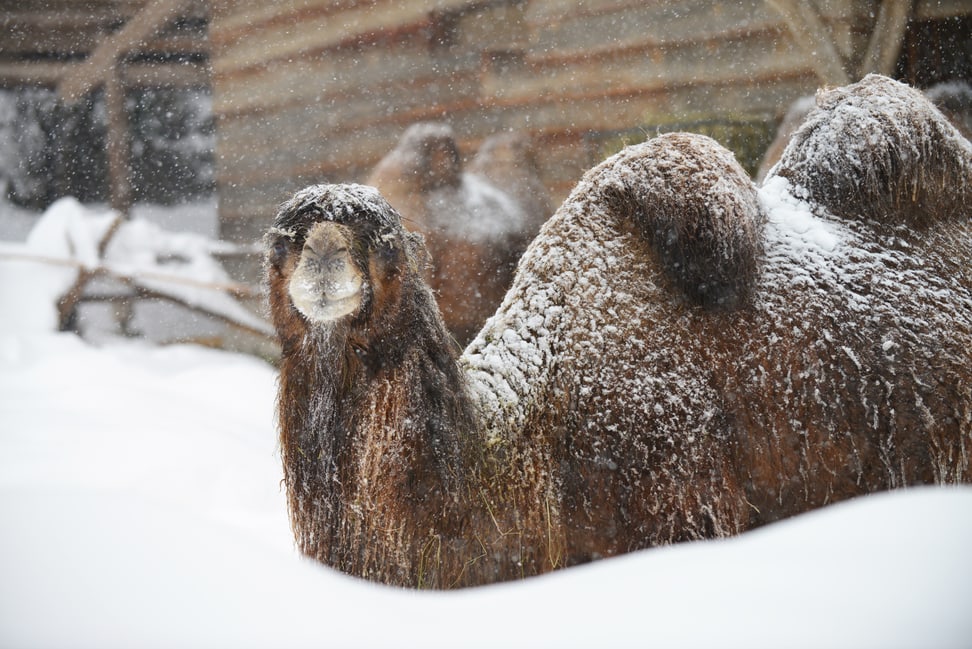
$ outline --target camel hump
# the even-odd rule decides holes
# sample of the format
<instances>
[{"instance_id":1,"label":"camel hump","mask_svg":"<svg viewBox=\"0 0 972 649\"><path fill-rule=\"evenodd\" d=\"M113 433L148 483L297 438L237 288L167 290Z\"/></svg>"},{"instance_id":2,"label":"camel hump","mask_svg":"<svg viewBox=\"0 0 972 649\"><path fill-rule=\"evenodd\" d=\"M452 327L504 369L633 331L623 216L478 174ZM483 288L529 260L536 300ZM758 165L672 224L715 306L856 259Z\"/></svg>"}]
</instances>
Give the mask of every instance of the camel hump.
<instances>
[{"instance_id":1,"label":"camel hump","mask_svg":"<svg viewBox=\"0 0 972 649\"><path fill-rule=\"evenodd\" d=\"M630 221L651 246L671 284L693 302L709 307L734 307L745 301L755 283L762 251L762 228L765 218L755 185L730 152L708 136L683 133L671 133L658 136L642 144L628 147L589 172L588 178L613 213Z\"/></svg>"},{"instance_id":2,"label":"camel hump","mask_svg":"<svg viewBox=\"0 0 972 649\"><path fill-rule=\"evenodd\" d=\"M906 84L872 73L855 84L818 92L815 107L794 135L773 173L789 180L800 197L825 208L834 215L849 219L923 226L960 215L969 216L972 197L972 146L926 96Z\"/></svg>"}]
</instances>

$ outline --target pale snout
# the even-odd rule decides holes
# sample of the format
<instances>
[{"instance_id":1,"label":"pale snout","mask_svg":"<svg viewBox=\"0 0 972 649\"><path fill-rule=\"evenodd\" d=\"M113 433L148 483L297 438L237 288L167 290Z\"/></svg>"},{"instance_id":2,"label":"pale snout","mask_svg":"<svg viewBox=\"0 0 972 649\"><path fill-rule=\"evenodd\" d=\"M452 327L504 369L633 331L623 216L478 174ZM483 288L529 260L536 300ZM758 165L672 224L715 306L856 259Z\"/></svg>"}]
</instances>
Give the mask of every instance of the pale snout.
<instances>
[{"instance_id":1,"label":"pale snout","mask_svg":"<svg viewBox=\"0 0 972 649\"><path fill-rule=\"evenodd\" d=\"M344 226L329 222L323 222L314 226L308 234L299 262L290 280L289 292L294 305L305 317L314 322L332 321L354 312L361 305L364 277L355 264L348 247L350 239L344 232Z\"/></svg>"}]
</instances>

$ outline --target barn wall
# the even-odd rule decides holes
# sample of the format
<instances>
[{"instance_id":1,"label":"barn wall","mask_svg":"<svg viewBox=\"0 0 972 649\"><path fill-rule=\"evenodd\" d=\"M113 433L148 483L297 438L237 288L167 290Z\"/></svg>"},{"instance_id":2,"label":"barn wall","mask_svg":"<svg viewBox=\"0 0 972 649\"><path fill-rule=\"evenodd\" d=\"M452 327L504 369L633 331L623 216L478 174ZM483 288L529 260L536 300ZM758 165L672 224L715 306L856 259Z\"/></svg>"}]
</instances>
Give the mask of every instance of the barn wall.
<instances>
[{"instance_id":1,"label":"barn wall","mask_svg":"<svg viewBox=\"0 0 972 649\"><path fill-rule=\"evenodd\" d=\"M817 88L817 79L809 59L794 43L780 15L761 2L607 0L581 3L563 0L371 0L293 0L270 3L254 0L227 0L213 5L210 25L222 228L228 239L251 240L262 235L278 204L293 190L312 182L361 180L413 121L441 119L452 123L464 152L471 152L481 139L504 128L530 131L538 145L544 179L558 203L586 169L623 144L664 129L706 127L716 123L773 125L792 100ZM876 2L820 0L815 3L842 57L849 60L864 50ZM966 1L919 3L919 12L970 12Z\"/></svg>"},{"instance_id":2,"label":"barn wall","mask_svg":"<svg viewBox=\"0 0 972 649\"><path fill-rule=\"evenodd\" d=\"M0 0L1 27L0 32L0 87L45 86L54 87L63 79L75 76L85 60L97 46L113 35L145 8L147 0L46 0L42 1ZM182 3L178 17L129 52L122 75L126 87L210 87L207 37L208 5L207 0L193 0Z\"/></svg>"}]
</instances>

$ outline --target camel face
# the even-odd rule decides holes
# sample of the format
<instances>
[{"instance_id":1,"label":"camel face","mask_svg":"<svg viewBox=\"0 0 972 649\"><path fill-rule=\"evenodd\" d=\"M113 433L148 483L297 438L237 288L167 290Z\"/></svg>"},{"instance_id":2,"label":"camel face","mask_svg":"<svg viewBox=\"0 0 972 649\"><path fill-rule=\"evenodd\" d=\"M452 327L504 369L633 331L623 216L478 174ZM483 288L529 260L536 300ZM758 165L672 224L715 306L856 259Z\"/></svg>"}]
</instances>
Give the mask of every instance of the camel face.
<instances>
[{"instance_id":1,"label":"camel face","mask_svg":"<svg viewBox=\"0 0 972 649\"><path fill-rule=\"evenodd\" d=\"M282 210L267 236L266 268L271 289L269 293L272 319L284 338L300 339L313 330L324 332L340 321L363 321L374 317L394 316L400 305L400 288L404 277L417 272L426 255L421 237L409 233L403 229L398 215L373 188L354 185L341 187L315 186L297 194Z\"/></svg>"},{"instance_id":2,"label":"camel face","mask_svg":"<svg viewBox=\"0 0 972 649\"><path fill-rule=\"evenodd\" d=\"M346 226L326 221L315 224L309 231L288 286L289 294L295 307L311 322L321 324L340 318L358 310L362 304L364 277L352 258L353 237Z\"/></svg>"}]
</instances>

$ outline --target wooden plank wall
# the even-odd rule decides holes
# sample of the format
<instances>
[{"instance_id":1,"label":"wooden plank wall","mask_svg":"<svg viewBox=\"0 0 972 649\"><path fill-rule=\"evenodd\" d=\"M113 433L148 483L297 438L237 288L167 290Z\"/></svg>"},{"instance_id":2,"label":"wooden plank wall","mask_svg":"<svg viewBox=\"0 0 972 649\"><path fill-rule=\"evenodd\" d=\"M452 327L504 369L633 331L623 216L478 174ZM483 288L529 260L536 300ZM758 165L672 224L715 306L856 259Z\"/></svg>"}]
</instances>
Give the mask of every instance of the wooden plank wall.
<instances>
[{"instance_id":1,"label":"wooden plank wall","mask_svg":"<svg viewBox=\"0 0 972 649\"><path fill-rule=\"evenodd\" d=\"M270 4L259 0L227 0L213 5L210 22L221 220L224 237L244 241L261 237L278 204L294 189L313 182L360 180L395 143L405 128L416 121L439 119L451 122L467 155L484 137L504 129L525 129L535 138L545 181L558 204L585 171L626 139L642 137L678 116L691 123L714 119L761 119L772 125L792 100L818 86L806 55L794 45L780 16L762 1L526 0L287 0ZM870 0L816 0L816 4L842 56L849 60L865 50L876 3ZM926 11L970 11L966 0L923 4Z\"/></svg>"},{"instance_id":2,"label":"wooden plank wall","mask_svg":"<svg viewBox=\"0 0 972 649\"><path fill-rule=\"evenodd\" d=\"M31 85L55 86L64 75L69 75L102 41L116 32L144 7L146 0L0 0L0 87ZM180 86L208 87L210 83L206 32L208 8L206 0L195 0L184 8L178 19L140 45L125 66L124 80L127 87Z\"/></svg>"}]
</instances>

